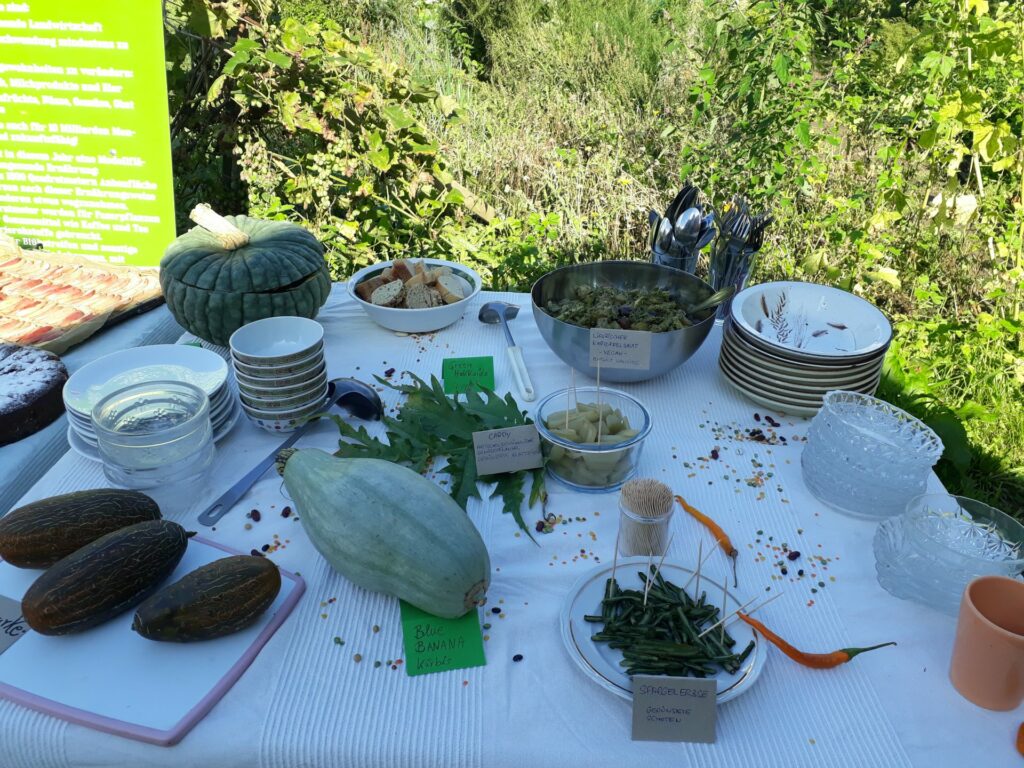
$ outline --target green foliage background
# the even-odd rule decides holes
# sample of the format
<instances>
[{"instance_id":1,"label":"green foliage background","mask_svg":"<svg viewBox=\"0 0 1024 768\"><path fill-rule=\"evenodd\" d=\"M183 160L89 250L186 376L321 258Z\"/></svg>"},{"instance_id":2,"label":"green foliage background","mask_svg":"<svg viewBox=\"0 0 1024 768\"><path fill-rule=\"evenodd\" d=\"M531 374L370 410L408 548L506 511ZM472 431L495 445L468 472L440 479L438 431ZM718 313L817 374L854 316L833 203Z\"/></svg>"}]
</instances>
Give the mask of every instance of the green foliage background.
<instances>
[{"instance_id":1,"label":"green foliage background","mask_svg":"<svg viewBox=\"0 0 1024 768\"><path fill-rule=\"evenodd\" d=\"M493 288L521 288L558 264L599 258L644 258L648 208L662 209L685 179L696 181L718 202L740 192L777 214L755 279L793 278L834 284L868 297L892 316L898 329L881 395L925 417L948 446L939 472L948 486L1024 515L1024 368L1021 283L1024 272L1024 5L992 0L605 0L226 0L167 0L167 31L178 208L183 215L200 199L225 210L302 220L327 244L335 277L393 255L441 255L477 266Z\"/></svg>"}]
</instances>

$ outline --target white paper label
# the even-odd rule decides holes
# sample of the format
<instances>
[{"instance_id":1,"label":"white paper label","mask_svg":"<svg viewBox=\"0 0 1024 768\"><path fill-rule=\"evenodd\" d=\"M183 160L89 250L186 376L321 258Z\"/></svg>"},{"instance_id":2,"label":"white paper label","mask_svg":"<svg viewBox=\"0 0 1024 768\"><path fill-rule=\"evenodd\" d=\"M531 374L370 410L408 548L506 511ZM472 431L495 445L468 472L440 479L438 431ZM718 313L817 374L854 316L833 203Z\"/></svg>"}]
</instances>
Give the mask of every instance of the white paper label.
<instances>
[{"instance_id":1,"label":"white paper label","mask_svg":"<svg viewBox=\"0 0 1024 768\"><path fill-rule=\"evenodd\" d=\"M474 432L473 439L477 470L477 474L482 476L536 468L542 466L543 462L537 429L534 425L522 425L494 430Z\"/></svg>"},{"instance_id":2,"label":"white paper label","mask_svg":"<svg viewBox=\"0 0 1024 768\"><path fill-rule=\"evenodd\" d=\"M633 698L632 740L640 740L711 743L715 742L717 681L713 679L637 675L632 678Z\"/></svg>"},{"instance_id":3,"label":"white paper label","mask_svg":"<svg viewBox=\"0 0 1024 768\"><path fill-rule=\"evenodd\" d=\"M590 332L590 365L596 368L599 364L602 368L650 370L651 346L651 333L646 331L638 331L592 328Z\"/></svg>"},{"instance_id":4,"label":"white paper label","mask_svg":"<svg viewBox=\"0 0 1024 768\"><path fill-rule=\"evenodd\" d=\"M22 614L21 603L8 597L0 596L0 655L14 643L28 632L29 628Z\"/></svg>"}]
</instances>

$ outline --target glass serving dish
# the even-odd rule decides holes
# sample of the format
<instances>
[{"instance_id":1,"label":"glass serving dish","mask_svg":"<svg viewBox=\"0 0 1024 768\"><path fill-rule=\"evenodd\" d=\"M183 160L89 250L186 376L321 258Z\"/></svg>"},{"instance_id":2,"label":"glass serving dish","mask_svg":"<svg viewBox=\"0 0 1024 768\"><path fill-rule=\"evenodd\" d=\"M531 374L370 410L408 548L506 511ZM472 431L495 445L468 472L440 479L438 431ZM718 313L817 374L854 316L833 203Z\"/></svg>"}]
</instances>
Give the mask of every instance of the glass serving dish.
<instances>
[{"instance_id":1,"label":"glass serving dish","mask_svg":"<svg viewBox=\"0 0 1024 768\"><path fill-rule=\"evenodd\" d=\"M943 446L938 436L921 421L886 402L866 394L837 390L825 394L822 407L811 423L801 457L803 478L808 488L817 499L846 514L867 519L881 519L902 513L910 499L925 492L931 468L942 454Z\"/></svg>"},{"instance_id":2,"label":"glass serving dish","mask_svg":"<svg viewBox=\"0 0 1024 768\"><path fill-rule=\"evenodd\" d=\"M113 483L125 488L142 489L166 486L194 480L203 474L210 465L214 456L209 400L205 392L192 384L175 381L153 381L127 386L104 397L93 408L91 416L105 475Z\"/></svg>"},{"instance_id":3,"label":"glass serving dish","mask_svg":"<svg viewBox=\"0 0 1024 768\"><path fill-rule=\"evenodd\" d=\"M1024 525L999 510L981 502L963 497L944 494L924 494L911 499L902 515L882 521L877 528L873 543L878 581L882 587L895 596L927 605L949 615L957 615L962 594L968 583L978 576L993 575L1019 577L1024 568Z\"/></svg>"},{"instance_id":4,"label":"glass serving dish","mask_svg":"<svg viewBox=\"0 0 1024 768\"><path fill-rule=\"evenodd\" d=\"M543 399L537 406L535 419L549 476L580 492L605 492L615 490L635 474L644 442L652 427L650 413L639 401L621 391L589 386L557 391Z\"/></svg>"}]
</instances>

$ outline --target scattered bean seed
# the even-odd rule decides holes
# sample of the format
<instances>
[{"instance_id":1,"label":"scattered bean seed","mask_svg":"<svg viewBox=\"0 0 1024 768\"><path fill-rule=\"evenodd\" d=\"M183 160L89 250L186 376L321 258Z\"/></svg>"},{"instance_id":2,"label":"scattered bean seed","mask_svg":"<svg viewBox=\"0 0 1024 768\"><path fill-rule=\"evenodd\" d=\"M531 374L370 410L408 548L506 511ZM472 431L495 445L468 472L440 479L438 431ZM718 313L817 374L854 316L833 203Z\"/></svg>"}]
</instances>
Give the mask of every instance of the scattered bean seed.
<instances>
[{"instance_id":1,"label":"scattered bean seed","mask_svg":"<svg viewBox=\"0 0 1024 768\"><path fill-rule=\"evenodd\" d=\"M513 662L519 662L523 660L523 655L521 654L515 654L512 658Z\"/></svg>"}]
</instances>

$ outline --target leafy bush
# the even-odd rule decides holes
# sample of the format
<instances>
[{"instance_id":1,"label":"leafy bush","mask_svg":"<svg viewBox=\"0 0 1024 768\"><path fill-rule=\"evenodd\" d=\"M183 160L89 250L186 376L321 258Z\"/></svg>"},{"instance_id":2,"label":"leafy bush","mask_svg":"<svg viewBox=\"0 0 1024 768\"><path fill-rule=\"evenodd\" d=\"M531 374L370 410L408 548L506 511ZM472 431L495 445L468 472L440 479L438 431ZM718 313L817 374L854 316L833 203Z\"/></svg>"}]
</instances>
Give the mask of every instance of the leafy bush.
<instances>
[{"instance_id":1,"label":"leafy bush","mask_svg":"<svg viewBox=\"0 0 1024 768\"><path fill-rule=\"evenodd\" d=\"M1024 511L1024 359L1021 309L1024 272L1024 52L1024 5L983 0L756 0L742 4L721 0L423 0L284 1L284 15L267 0L190 0L169 22L178 193L184 201L206 197L232 211L243 197L254 213L303 219L327 243L336 277L391 254L443 254L475 264L494 287L524 289L539 275L562 263L608 257L645 257L648 207L662 208L685 178L694 179L719 202L739 191L777 214L755 279L792 278L833 283L871 299L895 318L899 333L888 359L882 395L926 418L939 430L949 449L939 471L948 485Z\"/></svg>"}]
</instances>

